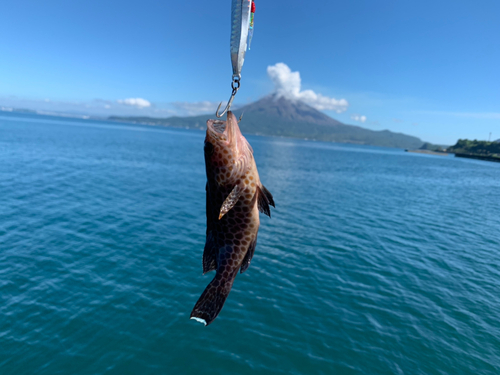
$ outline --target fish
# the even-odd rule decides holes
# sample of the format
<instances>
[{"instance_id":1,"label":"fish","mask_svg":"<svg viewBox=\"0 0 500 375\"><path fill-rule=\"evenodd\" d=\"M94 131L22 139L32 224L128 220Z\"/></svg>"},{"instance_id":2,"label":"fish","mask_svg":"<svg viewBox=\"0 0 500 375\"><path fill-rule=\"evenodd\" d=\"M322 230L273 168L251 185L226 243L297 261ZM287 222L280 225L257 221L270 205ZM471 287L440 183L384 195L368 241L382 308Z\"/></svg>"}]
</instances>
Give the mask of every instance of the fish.
<instances>
[{"instance_id":1,"label":"fish","mask_svg":"<svg viewBox=\"0 0 500 375\"><path fill-rule=\"evenodd\" d=\"M215 270L215 275L196 303L189 317L208 326L218 316L229 294L238 271L242 273L248 269L255 251L260 222L259 211L271 217L270 206L275 207L273 196L261 183L253 155L253 149L241 132L235 115L228 110L226 121L218 120L208 120L204 149L207 182L206 187L206 216L207 220L206 239L202 260L203 274Z\"/></svg>"}]
</instances>

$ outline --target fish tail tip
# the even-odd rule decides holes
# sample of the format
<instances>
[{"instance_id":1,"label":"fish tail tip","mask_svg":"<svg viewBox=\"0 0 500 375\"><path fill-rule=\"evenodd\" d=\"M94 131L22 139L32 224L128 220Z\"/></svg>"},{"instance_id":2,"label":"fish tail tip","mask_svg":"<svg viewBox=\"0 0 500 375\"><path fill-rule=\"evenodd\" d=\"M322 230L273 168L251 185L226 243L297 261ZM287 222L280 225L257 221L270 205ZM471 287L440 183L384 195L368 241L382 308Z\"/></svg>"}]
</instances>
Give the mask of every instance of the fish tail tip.
<instances>
[{"instance_id":1,"label":"fish tail tip","mask_svg":"<svg viewBox=\"0 0 500 375\"><path fill-rule=\"evenodd\" d=\"M203 323L205 327L207 325L206 321L204 319L196 317L190 317L190 319L192 319L200 323Z\"/></svg>"}]
</instances>

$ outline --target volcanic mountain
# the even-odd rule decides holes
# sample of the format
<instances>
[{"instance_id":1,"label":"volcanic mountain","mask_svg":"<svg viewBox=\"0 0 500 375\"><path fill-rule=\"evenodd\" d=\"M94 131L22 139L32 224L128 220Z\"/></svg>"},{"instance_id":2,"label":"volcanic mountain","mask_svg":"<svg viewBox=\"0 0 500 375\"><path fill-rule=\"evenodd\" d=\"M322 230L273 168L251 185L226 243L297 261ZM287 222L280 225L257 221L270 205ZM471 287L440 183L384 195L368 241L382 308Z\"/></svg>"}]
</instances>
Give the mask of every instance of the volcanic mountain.
<instances>
[{"instance_id":1,"label":"volcanic mountain","mask_svg":"<svg viewBox=\"0 0 500 375\"><path fill-rule=\"evenodd\" d=\"M243 119L240 123L240 127L243 134L251 134L286 137L325 141L414 149L419 147L424 143L419 138L399 133L395 133L387 130L375 131L356 126L344 124L300 101L294 101L275 95L271 95L233 111L238 116L243 113ZM152 124L157 125L190 128L205 128L206 120L214 117L214 114L200 116L160 118L142 117L109 117L110 120Z\"/></svg>"}]
</instances>

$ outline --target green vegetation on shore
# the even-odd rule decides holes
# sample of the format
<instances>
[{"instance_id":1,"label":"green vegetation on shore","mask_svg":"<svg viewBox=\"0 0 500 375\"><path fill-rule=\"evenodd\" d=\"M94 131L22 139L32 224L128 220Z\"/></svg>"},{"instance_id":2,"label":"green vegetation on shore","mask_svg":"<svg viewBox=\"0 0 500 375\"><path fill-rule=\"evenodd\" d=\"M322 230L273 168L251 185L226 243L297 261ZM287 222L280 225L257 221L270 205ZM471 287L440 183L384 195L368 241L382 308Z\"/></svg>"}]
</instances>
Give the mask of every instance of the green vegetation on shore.
<instances>
[{"instance_id":1,"label":"green vegetation on shore","mask_svg":"<svg viewBox=\"0 0 500 375\"><path fill-rule=\"evenodd\" d=\"M459 139L456 144L448 148L447 151L457 154L463 154L477 156L484 156L488 157L497 158L500 160L500 142L496 141L492 142L473 140L463 139Z\"/></svg>"},{"instance_id":2,"label":"green vegetation on shore","mask_svg":"<svg viewBox=\"0 0 500 375\"><path fill-rule=\"evenodd\" d=\"M427 142L426 142L418 149L420 150L424 150L438 152L444 152L444 150L443 146L434 144Z\"/></svg>"}]
</instances>

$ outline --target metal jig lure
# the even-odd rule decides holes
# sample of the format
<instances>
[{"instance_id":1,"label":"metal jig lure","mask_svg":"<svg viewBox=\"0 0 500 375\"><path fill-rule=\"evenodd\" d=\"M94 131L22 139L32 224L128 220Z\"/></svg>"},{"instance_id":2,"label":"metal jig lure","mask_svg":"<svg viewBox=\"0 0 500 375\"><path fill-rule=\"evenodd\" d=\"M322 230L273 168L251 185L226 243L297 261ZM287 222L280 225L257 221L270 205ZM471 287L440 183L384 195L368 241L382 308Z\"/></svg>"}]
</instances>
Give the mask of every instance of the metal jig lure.
<instances>
[{"instance_id":1,"label":"metal jig lure","mask_svg":"<svg viewBox=\"0 0 500 375\"><path fill-rule=\"evenodd\" d=\"M219 118L223 116L230 108L235 96L239 89L241 84L241 72L247 48L247 42L251 42L251 38L253 35L253 15L255 11L255 6L252 0L232 0L231 13L231 29L230 50L231 60L233 72L231 85L232 91L230 98L223 112L219 114L219 112L222 102L219 105L216 112L216 116Z\"/></svg>"}]
</instances>

